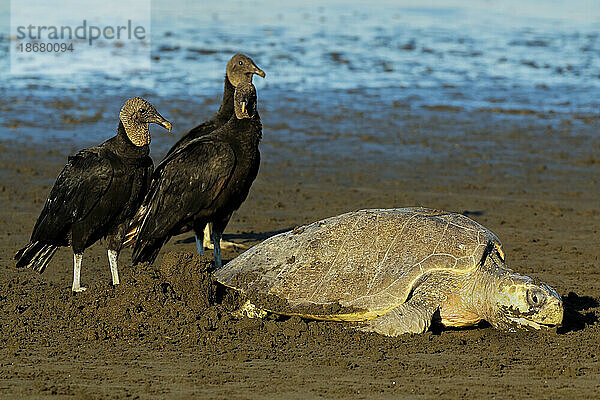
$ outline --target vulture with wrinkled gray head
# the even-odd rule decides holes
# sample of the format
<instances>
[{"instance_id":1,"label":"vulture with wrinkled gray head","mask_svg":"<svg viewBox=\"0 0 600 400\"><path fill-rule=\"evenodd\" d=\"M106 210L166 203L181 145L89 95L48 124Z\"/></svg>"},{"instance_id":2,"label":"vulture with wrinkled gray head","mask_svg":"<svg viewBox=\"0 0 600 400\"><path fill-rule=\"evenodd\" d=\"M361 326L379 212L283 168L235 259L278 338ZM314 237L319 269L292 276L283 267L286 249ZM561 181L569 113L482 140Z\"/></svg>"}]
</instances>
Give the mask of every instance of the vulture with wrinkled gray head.
<instances>
[{"instance_id":1,"label":"vulture with wrinkled gray head","mask_svg":"<svg viewBox=\"0 0 600 400\"><path fill-rule=\"evenodd\" d=\"M216 268L221 266L220 242L222 233L234 211L238 209L248 195L250 187L257 175L260 162L259 143L262 136L262 126L256 106L257 98L254 86L250 83L241 83L235 88L234 101L234 112L227 124L207 135L194 139L165 158L157 167L153 175L151 187L133 221L130 231L127 236L129 241L135 240L133 255L133 263L146 262L154 262L161 248L172 236L192 230L198 235L207 223L213 223L213 240Z\"/></svg>"},{"instance_id":2,"label":"vulture with wrinkled gray head","mask_svg":"<svg viewBox=\"0 0 600 400\"><path fill-rule=\"evenodd\" d=\"M234 102L233 100L235 88L242 83L252 83L252 79L255 74L263 78L267 77L265 72L256 65L253 60L243 54L236 54L227 62L223 97L221 107L212 118L195 127L182 136L172 147L165 157L165 159L178 149L183 147L192 140L209 134L227 123L234 112ZM195 236L197 249L198 253L203 254L204 247L211 248L210 224L207 224L205 228L201 229ZM241 245L231 242L222 241L221 247L246 247ZM198 236L204 230L202 243Z\"/></svg>"},{"instance_id":3,"label":"vulture with wrinkled gray head","mask_svg":"<svg viewBox=\"0 0 600 400\"><path fill-rule=\"evenodd\" d=\"M78 292L85 290L80 284L81 264L84 250L103 237L106 241L113 285L119 284L117 258L130 222L148 189L154 164L149 156L150 133L148 124L156 123L171 131L171 124L160 115L152 104L141 98L132 98L127 101L121 110L117 135L98 146L82 150L70 157L55 183L33 230L29 244L15 254L16 267L28 267L40 272L44 271L59 246L71 246L74 253L74 276L72 290Z\"/></svg>"}]
</instances>

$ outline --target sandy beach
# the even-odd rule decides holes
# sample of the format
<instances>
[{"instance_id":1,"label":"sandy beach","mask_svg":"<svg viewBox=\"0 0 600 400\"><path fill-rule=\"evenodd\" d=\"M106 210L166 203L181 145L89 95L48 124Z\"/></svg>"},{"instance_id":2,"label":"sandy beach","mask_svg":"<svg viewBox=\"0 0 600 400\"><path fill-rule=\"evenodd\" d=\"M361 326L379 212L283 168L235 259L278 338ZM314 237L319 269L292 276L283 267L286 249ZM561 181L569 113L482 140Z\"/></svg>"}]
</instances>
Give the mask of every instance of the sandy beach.
<instances>
[{"instance_id":1,"label":"sandy beach","mask_svg":"<svg viewBox=\"0 0 600 400\"><path fill-rule=\"evenodd\" d=\"M313 130L301 143L286 139L285 133L292 125L326 126L343 114L346 126L352 125L355 111L323 109L317 113L302 113L306 102L293 100L280 104L263 102L264 140L261 148L264 162L249 197L226 229L226 238L250 246L275 233L328 216L362 208L422 205L465 213L496 233L505 246L508 265L521 273L534 276L554 286L565 300L565 326L547 331L504 333L485 325L467 330L435 330L419 336L384 337L347 329L341 324L272 317L266 320L232 319L230 295L210 291L210 257L193 256L194 244L190 234L174 238L163 249L155 266L130 267L128 249L121 254L122 285L112 289L104 248L98 243L85 253L82 277L89 291L75 296L70 292L72 257L70 249L61 249L44 275L14 268L12 254L25 243L50 187L66 159L65 149L75 150L78 144L61 139L50 140L42 146L15 140L3 140L0 155L2 180L0 305L1 337L0 395L4 397L151 398L360 398L493 397L543 398L547 397L592 398L600 388L600 336L599 313L600 270L598 245L600 164L598 138L584 133L598 130L598 117L583 119L576 115L475 113L433 108L410 109L409 105L395 104L385 112L392 121L403 121L403 131L390 130L386 118L378 119L384 135L353 138L373 145L373 149L339 154L333 150L344 135L339 132ZM360 104L360 93L339 93L343 104ZM158 150L152 150L156 161L169 142L155 134ZM401 155L392 160L377 150L382 144ZM174 120L194 123L172 108L167 112ZM424 157L402 157L403 151L412 146ZM213 104L194 104L209 115ZM224 259L232 259L238 253L225 251ZM379 104L372 113L382 112Z\"/></svg>"},{"instance_id":2,"label":"sandy beach","mask_svg":"<svg viewBox=\"0 0 600 400\"><path fill-rule=\"evenodd\" d=\"M211 3L175 0L152 2L152 10L138 10L152 20L152 32L137 58L129 59L129 43L102 41L71 59L57 56L54 71L82 61L102 66L107 50L121 60L119 72L49 74L42 62L30 73L10 73L9 11L0 12L0 375L0 398L153 399L319 399L540 398L591 399L600 394L600 96L598 8L596 1L548 2L525 0L496 2L444 1L417 7L409 0L375 2L364 8L364 2L329 0L320 4L267 1ZM44 274L16 269L13 255L26 244L54 181L71 153L98 144L116 134L119 111L128 97L142 96L174 124L174 136L152 127L151 155L156 165L181 134L212 116L221 103L225 64L235 52L246 52L267 74L266 79L254 78L263 128L260 170L248 197L226 228L224 238L250 247L273 235L320 219L359 209L421 206L463 213L490 229L503 243L508 267L555 287L565 302L564 325L543 331L503 333L484 323L469 329L434 329L421 335L390 337L356 331L346 324L270 316L264 320L232 317L240 298L212 282L212 253L198 257L191 232L171 239L162 249L155 264L131 266L131 249L124 249L119 260L120 285L112 288L105 247L99 242L84 252L82 274L85 293L72 294L73 254L69 248L60 248ZM244 251L224 250L225 263ZM48 9L47 14L55 17L64 11Z\"/></svg>"}]
</instances>

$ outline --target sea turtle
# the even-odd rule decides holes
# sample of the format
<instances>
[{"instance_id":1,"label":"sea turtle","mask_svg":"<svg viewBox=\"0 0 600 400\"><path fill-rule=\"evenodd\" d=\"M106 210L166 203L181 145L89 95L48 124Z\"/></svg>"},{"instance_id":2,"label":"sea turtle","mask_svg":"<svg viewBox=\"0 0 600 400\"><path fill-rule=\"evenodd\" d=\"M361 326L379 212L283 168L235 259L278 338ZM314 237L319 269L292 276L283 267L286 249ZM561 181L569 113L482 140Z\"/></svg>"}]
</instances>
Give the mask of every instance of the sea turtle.
<instances>
[{"instance_id":1,"label":"sea turtle","mask_svg":"<svg viewBox=\"0 0 600 400\"><path fill-rule=\"evenodd\" d=\"M514 272L505 265L502 244L492 232L464 215L425 208L401 208L360 210L333 217L274 236L253 247L215 272L216 278L220 283L240 291L248 298L245 309L259 315L269 312L312 319L338 321L357 321L359 329L394 336L406 333L423 333L435 321L454 327L474 325L483 319L500 330L536 329L558 325L563 321L563 307L561 297L550 286Z\"/></svg>"}]
</instances>

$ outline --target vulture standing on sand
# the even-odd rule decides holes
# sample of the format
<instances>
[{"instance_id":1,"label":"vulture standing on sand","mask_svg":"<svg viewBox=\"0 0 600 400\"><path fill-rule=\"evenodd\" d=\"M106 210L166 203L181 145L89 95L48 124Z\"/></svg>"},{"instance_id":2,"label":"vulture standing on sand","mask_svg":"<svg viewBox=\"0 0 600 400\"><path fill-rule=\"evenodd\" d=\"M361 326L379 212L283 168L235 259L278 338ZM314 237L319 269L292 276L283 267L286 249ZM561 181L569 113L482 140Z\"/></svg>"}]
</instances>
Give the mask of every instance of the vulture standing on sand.
<instances>
[{"instance_id":1,"label":"vulture standing on sand","mask_svg":"<svg viewBox=\"0 0 600 400\"><path fill-rule=\"evenodd\" d=\"M252 59L242 54L236 54L227 62L222 104L217 113L210 119L192 129L182 136L182 138L174 144L165 157L165 159L177 150L183 147L191 141L199 137L209 134L215 130L226 124L234 113L234 107L233 100L235 88L241 83L252 83L252 77L255 74L264 78L267 74L256 65ZM197 252L202 255L204 247L209 248L211 240L209 224L207 224L205 229L199 230L195 237L196 240ZM226 247L241 246L234 243L222 241L221 247ZM203 243L199 241L198 234L204 230Z\"/></svg>"},{"instance_id":2,"label":"vulture standing on sand","mask_svg":"<svg viewBox=\"0 0 600 400\"><path fill-rule=\"evenodd\" d=\"M135 216L128 236L130 240L136 239L133 254L133 263L154 261L163 245L170 237L193 229L198 236L207 223L213 223L213 242L216 268L222 265L220 245L221 236L233 212L238 209L247 196L252 183L257 175L260 162L259 143L262 136L262 127L257 108L257 98L254 86L250 83L241 83L235 88L234 99L234 113L228 122L220 128L207 135L196 138L167 156L155 170L151 186L142 205Z\"/></svg>"},{"instance_id":3,"label":"vulture standing on sand","mask_svg":"<svg viewBox=\"0 0 600 400\"><path fill-rule=\"evenodd\" d=\"M79 284L83 251L101 238L106 239L113 285L119 284L117 261L122 241L129 225L148 188L154 164L149 156L149 145L150 141L149 124L156 123L171 131L171 123L164 119L150 103L141 98L132 98L127 101L121 110L117 135L98 146L82 150L70 157L55 183L34 228L29 244L15 255L17 267L28 267L42 273L59 246L71 246L74 253L74 273L72 291L79 292L86 290Z\"/></svg>"}]
</instances>

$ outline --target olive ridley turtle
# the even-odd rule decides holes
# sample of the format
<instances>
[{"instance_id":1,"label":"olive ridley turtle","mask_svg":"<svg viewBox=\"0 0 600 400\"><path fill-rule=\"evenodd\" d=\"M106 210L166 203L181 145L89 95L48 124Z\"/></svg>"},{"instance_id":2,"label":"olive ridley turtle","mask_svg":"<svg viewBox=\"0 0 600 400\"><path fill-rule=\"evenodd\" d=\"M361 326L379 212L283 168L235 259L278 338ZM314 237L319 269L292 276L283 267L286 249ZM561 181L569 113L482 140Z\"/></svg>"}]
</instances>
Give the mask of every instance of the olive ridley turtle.
<instances>
[{"instance_id":1,"label":"olive ridley turtle","mask_svg":"<svg viewBox=\"0 0 600 400\"><path fill-rule=\"evenodd\" d=\"M216 278L220 283L242 292L249 300L243 307L246 314L263 315L267 312L320 320L359 322L360 329L392 336L408 333L423 333L436 321L451 327L470 326L484 320L500 330L536 329L558 325L563 321L563 306L561 298L549 285L511 271L506 265L502 245L494 233L462 214L424 208L361 210L333 217L274 236L253 247L215 272Z\"/></svg>"}]
</instances>

